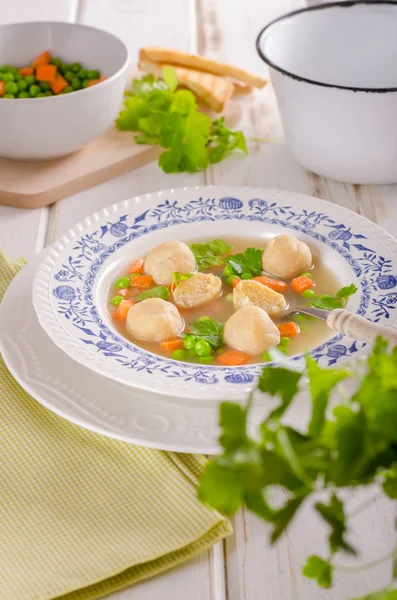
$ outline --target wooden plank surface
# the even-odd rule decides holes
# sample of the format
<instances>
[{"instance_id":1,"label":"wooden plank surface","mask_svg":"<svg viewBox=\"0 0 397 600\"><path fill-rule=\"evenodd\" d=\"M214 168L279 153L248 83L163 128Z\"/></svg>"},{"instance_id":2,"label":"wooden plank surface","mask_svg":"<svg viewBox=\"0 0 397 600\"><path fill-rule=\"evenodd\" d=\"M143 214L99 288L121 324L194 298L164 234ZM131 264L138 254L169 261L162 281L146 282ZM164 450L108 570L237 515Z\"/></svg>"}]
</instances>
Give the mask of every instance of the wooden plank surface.
<instances>
[{"instance_id":1,"label":"wooden plank surface","mask_svg":"<svg viewBox=\"0 0 397 600\"><path fill-rule=\"evenodd\" d=\"M233 158L212 168L204 175L164 175L154 163L64 200L50 209L26 211L0 207L0 246L12 255L23 254L28 257L53 240L82 217L111 203L136 194L167 188L210 183L262 185L311 194L339 204L368 217L395 235L397 231L397 186L373 187L358 187L332 182L308 173L289 155L282 142L282 132L272 88L270 83L264 90L256 92L251 98L241 98L242 116L241 127L249 138L249 155L247 159ZM111 596L115 600L326 600L345 600L385 584L389 577L390 565L381 566L364 575L341 573L337 576L336 587L330 592L320 590L301 576L300 570L305 559L311 553L322 552L325 532L308 508L275 548L268 547L266 526L243 510L235 517L235 535L208 553L162 576ZM23 20L76 20L114 32L126 42L134 58L141 45L167 45L223 59L262 75L268 71L255 52L255 37L265 23L282 13L304 5L304 0L268 0L264 2L245 0L85 0L14 0L3 5L0 15L0 23ZM362 561L370 560L389 551L393 541L394 514L391 505L385 501L379 501L357 515L352 538L363 548Z\"/></svg>"}]
</instances>

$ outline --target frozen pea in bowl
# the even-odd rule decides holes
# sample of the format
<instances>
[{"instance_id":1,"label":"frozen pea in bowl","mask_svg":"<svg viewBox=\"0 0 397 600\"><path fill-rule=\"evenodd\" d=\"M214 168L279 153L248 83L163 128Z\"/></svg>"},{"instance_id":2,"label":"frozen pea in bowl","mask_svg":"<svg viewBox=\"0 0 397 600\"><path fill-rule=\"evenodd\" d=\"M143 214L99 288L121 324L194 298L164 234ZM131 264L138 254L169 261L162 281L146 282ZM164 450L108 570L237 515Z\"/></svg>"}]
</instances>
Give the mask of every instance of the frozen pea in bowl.
<instances>
[{"instance_id":1,"label":"frozen pea in bowl","mask_svg":"<svg viewBox=\"0 0 397 600\"><path fill-rule=\"evenodd\" d=\"M59 22L34 22L0 25L0 144L0 157L22 160L45 160L65 156L81 148L101 135L111 126L119 111L125 87L129 57L125 44L115 36L105 31L83 25Z\"/></svg>"}]
</instances>

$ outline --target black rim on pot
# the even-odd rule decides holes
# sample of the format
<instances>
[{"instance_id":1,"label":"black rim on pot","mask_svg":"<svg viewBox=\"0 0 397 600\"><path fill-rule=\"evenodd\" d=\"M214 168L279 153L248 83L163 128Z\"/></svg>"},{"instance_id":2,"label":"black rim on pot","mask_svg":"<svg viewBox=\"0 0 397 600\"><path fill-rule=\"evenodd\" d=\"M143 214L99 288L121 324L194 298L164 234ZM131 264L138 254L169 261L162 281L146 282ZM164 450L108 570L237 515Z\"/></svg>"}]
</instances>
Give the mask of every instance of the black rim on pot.
<instances>
[{"instance_id":1,"label":"black rim on pot","mask_svg":"<svg viewBox=\"0 0 397 600\"><path fill-rule=\"evenodd\" d=\"M356 92L377 93L397 92L397 87L385 88L369 88L348 86L328 83L320 81L309 79L290 72L284 69L270 60L262 49L261 45L261 41L265 32L271 28L274 24L279 23L299 14L308 12L324 10L335 8L342 8L346 10L358 5L389 5L397 7L397 0L351 0L353 1L332 2L300 9L287 13L273 20L262 29L257 37L256 44L256 48L259 55L270 67L283 74L295 80L323 87L347 90Z\"/></svg>"}]
</instances>

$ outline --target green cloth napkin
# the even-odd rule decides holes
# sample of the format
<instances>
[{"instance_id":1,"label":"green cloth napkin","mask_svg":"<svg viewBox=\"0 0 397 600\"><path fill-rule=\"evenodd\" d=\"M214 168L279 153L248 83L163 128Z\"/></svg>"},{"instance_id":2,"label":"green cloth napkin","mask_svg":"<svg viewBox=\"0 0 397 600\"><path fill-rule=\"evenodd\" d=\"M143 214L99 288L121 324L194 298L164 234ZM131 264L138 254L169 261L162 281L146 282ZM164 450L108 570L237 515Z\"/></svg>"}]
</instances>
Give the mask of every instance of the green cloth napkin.
<instances>
[{"instance_id":1,"label":"green cloth napkin","mask_svg":"<svg viewBox=\"0 0 397 600\"><path fill-rule=\"evenodd\" d=\"M0 357L0 600L93 600L163 572L202 552L232 532L230 523L218 513L202 505L196 497L197 480L205 461L203 457L147 449L110 439L75 426L46 409L28 395L13 378ZM0 302L8 284L24 263L21 259L10 263L0 251Z\"/></svg>"}]
</instances>

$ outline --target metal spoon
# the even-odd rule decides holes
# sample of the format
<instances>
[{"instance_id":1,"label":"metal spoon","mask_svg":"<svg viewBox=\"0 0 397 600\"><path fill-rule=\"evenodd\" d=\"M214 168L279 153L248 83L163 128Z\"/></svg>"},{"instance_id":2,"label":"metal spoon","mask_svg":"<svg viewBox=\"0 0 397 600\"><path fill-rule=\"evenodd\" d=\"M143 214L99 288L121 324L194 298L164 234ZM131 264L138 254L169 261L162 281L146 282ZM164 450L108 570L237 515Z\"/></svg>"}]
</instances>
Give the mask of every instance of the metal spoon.
<instances>
[{"instance_id":1,"label":"metal spoon","mask_svg":"<svg viewBox=\"0 0 397 600\"><path fill-rule=\"evenodd\" d=\"M373 343L377 336L381 336L391 341L393 345L397 345L397 329L380 325L369 320L359 315L350 312L344 309L335 309L331 311L312 307L302 306L294 309L288 312L287 316L299 313L306 314L325 321L332 330L345 334L347 337L367 343Z\"/></svg>"}]
</instances>

